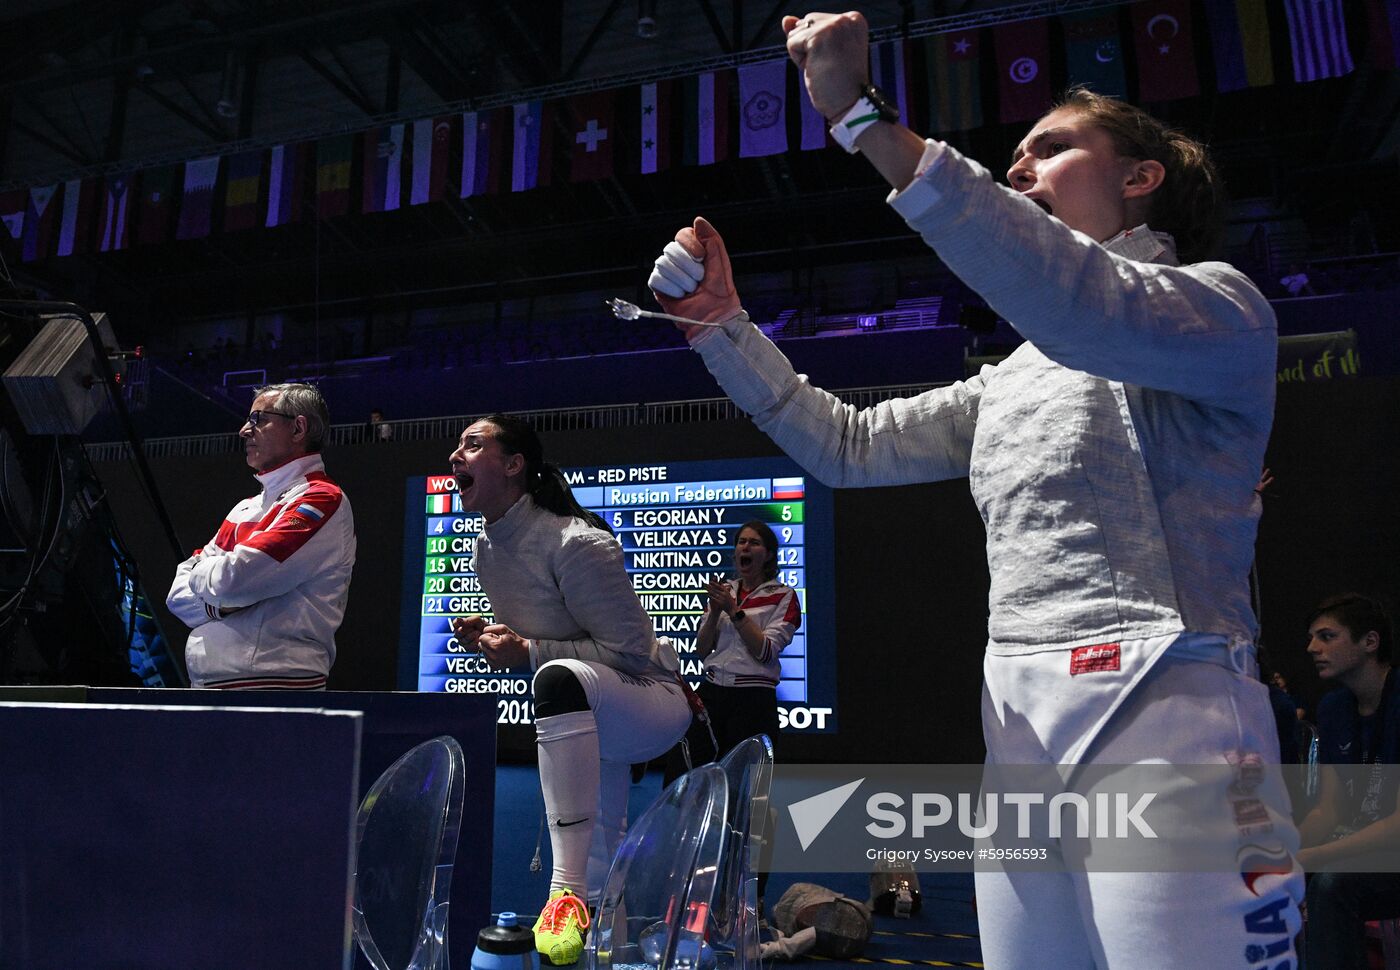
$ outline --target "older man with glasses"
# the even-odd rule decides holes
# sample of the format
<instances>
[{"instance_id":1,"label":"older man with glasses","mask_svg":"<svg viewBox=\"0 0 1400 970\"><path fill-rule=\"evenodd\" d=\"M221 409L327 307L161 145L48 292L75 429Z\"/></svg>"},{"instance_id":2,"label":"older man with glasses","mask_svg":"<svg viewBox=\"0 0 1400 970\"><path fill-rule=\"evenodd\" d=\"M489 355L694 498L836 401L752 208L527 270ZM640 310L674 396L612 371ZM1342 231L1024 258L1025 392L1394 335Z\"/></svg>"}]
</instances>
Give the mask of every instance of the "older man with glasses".
<instances>
[{"instance_id":1,"label":"older man with glasses","mask_svg":"<svg viewBox=\"0 0 1400 970\"><path fill-rule=\"evenodd\" d=\"M325 689L335 654L334 634L342 622L357 545L349 499L326 475L321 452L329 426L328 408L318 388L291 382L260 388L241 431L247 462L261 485L261 493L237 503L212 539L179 566L166 602L171 612L192 628L186 647L186 665L193 686L226 689Z\"/></svg>"}]
</instances>

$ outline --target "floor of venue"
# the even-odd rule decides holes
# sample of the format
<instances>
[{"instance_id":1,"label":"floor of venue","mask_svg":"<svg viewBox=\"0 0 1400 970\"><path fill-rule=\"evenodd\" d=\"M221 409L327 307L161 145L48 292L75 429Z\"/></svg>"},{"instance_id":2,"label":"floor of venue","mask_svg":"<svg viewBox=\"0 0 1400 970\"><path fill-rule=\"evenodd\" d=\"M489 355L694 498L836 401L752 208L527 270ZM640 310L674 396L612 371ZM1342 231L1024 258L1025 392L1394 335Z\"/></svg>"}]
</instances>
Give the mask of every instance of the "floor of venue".
<instances>
[{"instance_id":1,"label":"floor of venue","mask_svg":"<svg viewBox=\"0 0 1400 970\"><path fill-rule=\"evenodd\" d=\"M981 967L981 950L972 898L972 876L963 874L921 875L922 911L907 919L875 916L875 931L862 957L847 962L816 958L825 966L886 964L940 967ZM497 767L492 888L492 912L512 910L533 920L548 891L550 855L547 837L541 848L542 867L538 872L530 872L541 808L538 770L531 765L507 765ZM862 873L774 873L768 882L766 896L771 906L793 882L813 882L862 901L869 896L869 879ZM631 788L629 817L634 819L660 794L661 772L652 771Z\"/></svg>"}]
</instances>

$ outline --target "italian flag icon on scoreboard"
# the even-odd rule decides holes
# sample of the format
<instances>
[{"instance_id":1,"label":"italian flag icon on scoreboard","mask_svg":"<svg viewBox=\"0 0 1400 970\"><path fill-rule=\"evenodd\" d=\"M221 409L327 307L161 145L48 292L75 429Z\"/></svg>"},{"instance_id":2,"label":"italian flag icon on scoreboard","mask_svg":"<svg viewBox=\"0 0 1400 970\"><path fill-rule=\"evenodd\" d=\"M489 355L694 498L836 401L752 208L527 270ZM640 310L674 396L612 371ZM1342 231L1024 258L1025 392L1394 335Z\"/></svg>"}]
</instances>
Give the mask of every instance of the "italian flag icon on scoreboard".
<instances>
[{"instance_id":1,"label":"italian flag icon on scoreboard","mask_svg":"<svg viewBox=\"0 0 1400 970\"><path fill-rule=\"evenodd\" d=\"M696 685L703 673L694 640L708 600L704 586L714 577L733 578L733 545L741 524L756 519L768 524L779 538L778 580L796 590L803 612L802 626L781 657L782 676L777 695L787 724L834 730L835 671L832 581L832 499L830 489L808 478L787 458L761 458L565 469L579 504L601 515L620 542L635 591L651 617L658 637L670 637L681 657L683 676ZM404 646L412 648L417 670L401 672L401 687L426 691L496 694L501 724L531 723L530 671L492 672L480 656L457 643L451 632L451 618L474 613L491 617L491 607L471 567L476 538L484 524L477 513L463 511L452 476L432 475L412 479L406 522Z\"/></svg>"}]
</instances>

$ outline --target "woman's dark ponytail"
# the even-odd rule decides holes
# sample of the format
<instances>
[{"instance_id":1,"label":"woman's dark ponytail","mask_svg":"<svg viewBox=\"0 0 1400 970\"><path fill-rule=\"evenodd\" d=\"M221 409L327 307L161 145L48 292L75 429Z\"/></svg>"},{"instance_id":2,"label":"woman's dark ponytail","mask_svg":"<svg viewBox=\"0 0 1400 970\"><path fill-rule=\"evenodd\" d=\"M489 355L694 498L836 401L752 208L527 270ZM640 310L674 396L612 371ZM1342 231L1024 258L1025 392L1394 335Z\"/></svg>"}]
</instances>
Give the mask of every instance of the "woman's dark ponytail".
<instances>
[{"instance_id":1,"label":"woman's dark ponytail","mask_svg":"<svg viewBox=\"0 0 1400 970\"><path fill-rule=\"evenodd\" d=\"M601 516L581 506L575 498L560 468L552 462L541 461L539 470L527 483L527 490L538 505L556 514L578 518L595 528L612 534L612 530Z\"/></svg>"},{"instance_id":2,"label":"woman's dark ponytail","mask_svg":"<svg viewBox=\"0 0 1400 970\"><path fill-rule=\"evenodd\" d=\"M557 465L543 460L543 448L535 429L527 422L514 416L496 413L481 419L497 427L496 440L506 454L520 454L525 460L525 490L539 506L555 514L577 518L591 526L612 534L612 530L601 516L582 507L574 497L571 488Z\"/></svg>"}]
</instances>

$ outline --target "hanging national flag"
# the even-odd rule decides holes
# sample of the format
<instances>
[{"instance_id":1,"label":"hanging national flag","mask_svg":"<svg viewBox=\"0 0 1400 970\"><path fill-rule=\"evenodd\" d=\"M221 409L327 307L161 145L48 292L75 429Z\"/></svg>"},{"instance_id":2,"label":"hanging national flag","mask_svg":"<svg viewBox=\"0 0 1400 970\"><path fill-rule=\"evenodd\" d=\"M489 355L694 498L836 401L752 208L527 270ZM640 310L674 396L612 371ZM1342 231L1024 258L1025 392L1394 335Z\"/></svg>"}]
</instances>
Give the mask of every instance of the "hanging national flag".
<instances>
[{"instance_id":1,"label":"hanging national flag","mask_svg":"<svg viewBox=\"0 0 1400 970\"><path fill-rule=\"evenodd\" d=\"M570 180L575 183L611 177L614 169L614 147L617 140L616 116L616 91L605 91L569 98L567 115L570 126Z\"/></svg>"},{"instance_id":2,"label":"hanging national flag","mask_svg":"<svg viewBox=\"0 0 1400 970\"><path fill-rule=\"evenodd\" d=\"M729 71L717 71L684 78L684 121L685 137L683 163L687 165L707 165L727 159L729 150Z\"/></svg>"},{"instance_id":3,"label":"hanging national flag","mask_svg":"<svg viewBox=\"0 0 1400 970\"><path fill-rule=\"evenodd\" d=\"M1211 34L1211 45L1216 73L1218 91L1225 92L1274 84L1269 22L1264 0L1221 0L1204 6Z\"/></svg>"},{"instance_id":4,"label":"hanging national flag","mask_svg":"<svg viewBox=\"0 0 1400 970\"><path fill-rule=\"evenodd\" d=\"M1392 70L1400 65L1400 0L1366 0L1365 6L1368 26L1367 35L1367 62L1374 68L1380 70Z\"/></svg>"},{"instance_id":5,"label":"hanging national flag","mask_svg":"<svg viewBox=\"0 0 1400 970\"><path fill-rule=\"evenodd\" d=\"M28 192L24 188L0 192L0 219L3 223L10 237L17 241L22 238L25 213L28 197Z\"/></svg>"},{"instance_id":6,"label":"hanging national flag","mask_svg":"<svg viewBox=\"0 0 1400 970\"><path fill-rule=\"evenodd\" d=\"M930 37L927 43L930 64L926 73L928 92L931 134L970 130L982 124L980 69L980 30L971 29Z\"/></svg>"},{"instance_id":7,"label":"hanging national flag","mask_svg":"<svg viewBox=\"0 0 1400 970\"><path fill-rule=\"evenodd\" d=\"M1112 8L1061 16L1065 36L1068 83L1081 84L1098 93L1123 98L1127 92L1117 10Z\"/></svg>"},{"instance_id":8,"label":"hanging national flag","mask_svg":"<svg viewBox=\"0 0 1400 970\"><path fill-rule=\"evenodd\" d=\"M175 187L178 167L172 166L146 170L142 173L137 241L143 245L163 243L168 240L174 207Z\"/></svg>"},{"instance_id":9,"label":"hanging national flag","mask_svg":"<svg viewBox=\"0 0 1400 970\"><path fill-rule=\"evenodd\" d=\"M668 169L670 165L672 107L675 95L675 86L673 81L662 81L641 85L639 138L640 156L640 173L649 174Z\"/></svg>"},{"instance_id":10,"label":"hanging national flag","mask_svg":"<svg viewBox=\"0 0 1400 970\"><path fill-rule=\"evenodd\" d=\"M270 151L269 188L265 226L270 228L301 220L305 170L311 143L275 145Z\"/></svg>"},{"instance_id":11,"label":"hanging national flag","mask_svg":"<svg viewBox=\"0 0 1400 970\"><path fill-rule=\"evenodd\" d=\"M362 213L369 213L398 210L401 201L404 124L367 130L362 137L363 168Z\"/></svg>"},{"instance_id":12,"label":"hanging national flag","mask_svg":"<svg viewBox=\"0 0 1400 970\"><path fill-rule=\"evenodd\" d=\"M91 250L91 241L98 186L97 178L69 180L65 185L58 243L56 254L62 256L86 253Z\"/></svg>"},{"instance_id":13,"label":"hanging national flag","mask_svg":"<svg viewBox=\"0 0 1400 970\"><path fill-rule=\"evenodd\" d=\"M23 226L23 261L30 262L51 255L58 205L54 200L60 184L30 188Z\"/></svg>"},{"instance_id":14,"label":"hanging national flag","mask_svg":"<svg viewBox=\"0 0 1400 970\"><path fill-rule=\"evenodd\" d=\"M216 157L192 160L185 163L184 187L175 239L184 240L207 237L211 231L211 217L214 189L221 159Z\"/></svg>"},{"instance_id":15,"label":"hanging national flag","mask_svg":"<svg viewBox=\"0 0 1400 970\"><path fill-rule=\"evenodd\" d=\"M98 249L103 252L125 249L128 244L128 233L129 213L133 191L133 175L123 175L110 178L106 181L104 200L98 232Z\"/></svg>"},{"instance_id":16,"label":"hanging national flag","mask_svg":"<svg viewBox=\"0 0 1400 970\"><path fill-rule=\"evenodd\" d=\"M513 105L513 129L511 190L515 192L529 190L541 185L549 185L550 165L550 146L552 139L550 110L540 100Z\"/></svg>"},{"instance_id":17,"label":"hanging national flag","mask_svg":"<svg viewBox=\"0 0 1400 970\"><path fill-rule=\"evenodd\" d=\"M1150 102L1174 100L1199 95L1200 89L1193 43L1190 0L1148 0L1132 5L1132 24L1138 64L1140 100Z\"/></svg>"},{"instance_id":18,"label":"hanging national flag","mask_svg":"<svg viewBox=\"0 0 1400 970\"><path fill-rule=\"evenodd\" d=\"M905 46L902 38L873 45L870 51L871 82L896 103L900 110L900 123L909 126L909 90L907 84Z\"/></svg>"},{"instance_id":19,"label":"hanging national flag","mask_svg":"<svg viewBox=\"0 0 1400 970\"><path fill-rule=\"evenodd\" d=\"M467 112L462 115L463 129L463 155L460 191L462 197L496 193L501 190L512 114L508 108L481 112Z\"/></svg>"},{"instance_id":20,"label":"hanging national flag","mask_svg":"<svg viewBox=\"0 0 1400 970\"><path fill-rule=\"evenodd\" d=\"M1306 82L1346 75L1355 69L1348 45L1344 15L1340 0L1284 0L1292 50L1295 81Z\"/></svg>"},{"instance_id":21,"label":"hanging national flag","mask_svg":"<svg viewBox=\"0 0 1400 970\"><path fill-rule=\"evenodd\" d=\"M413 123L412 140L412 180L410 204L417 205L440 200L444 194L448 161L448 152L451 134L451 119L447 117L419 119Z\"/></svg>"},{"instance_id":22,"label":"hanging national flag","mask_svg":"<svg viewBox=\"0 0 1400 970\"><path fill-rule=\"evenodd\" d=\"M323 139L316 143L316 169L317 215L321 219L345 215L349 210L351 163L353 136L347 134Z\"/></svg>"},{"instance_id":23,"label":"hanging national flag","mask_svg":"<svg viewBox=\"0 0 1400 970\"><path fill-rule=\"evenodd\" d=\"M787 150L786 97L788 58L741 66L738 70L739 87L740 157L756 157L782 153Z\"/></svg>"},{"instance_id":24,"label":"hanging national flag","mask_svg":"<svg viewBox=\"0 0 1400 970\"><path fill-rule=\"evenodd\" d=\"M1002 123L1031 121L1037 119L1049 109L1052 99L1049 72L1048 22L1043 19L1000 25L993 30L1000 93L999 116Z\"/></svg>"},{"instance_id":25,"label":"hanging national flag","mask_svg":"<svg viewBox=\"0 0 1400 970\"><path fill-rule=\"evenodd\" d=\"M225 187L225 207L223 227L225 233L253 228L257 224L258 202L261 186L263 152L259 149L230 156Z\"/></svg>"}]
</instances>

